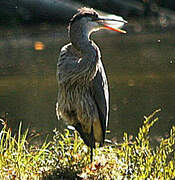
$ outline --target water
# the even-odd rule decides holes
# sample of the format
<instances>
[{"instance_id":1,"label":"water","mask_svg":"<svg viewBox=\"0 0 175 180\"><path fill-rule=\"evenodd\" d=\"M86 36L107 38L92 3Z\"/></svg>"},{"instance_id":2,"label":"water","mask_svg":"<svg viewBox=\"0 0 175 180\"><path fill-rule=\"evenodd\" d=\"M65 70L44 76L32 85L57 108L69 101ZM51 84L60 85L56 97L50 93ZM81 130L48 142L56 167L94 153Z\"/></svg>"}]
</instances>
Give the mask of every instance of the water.
<instances>
[{"instance_id":1,"label":"water","mask_svg":"<svg viewBox=\"0 0 175 180\"><path fill-rule=\"evenodd\" d=\"M153 111L160 108L161 112L158 114L159 120L152 129L151 134L152 141L158 142L161 137L166 137L175 121L175 82L175 74L174 70L175 66L175 38L173 30L155 30L137 33L130 32L126 35L121 35L114 33L100 32L92 36L102 51L103 60L110 84L111 100L109 130L112 132L107 136L115 140L120 141L125 131L132 136L137 134L139 127L143 124L144 116L148 116ZM46 24L41 26L32 28L18 28L14 30L9 30L5 29L1 32L0 53L0 117L7 116L9 126L16 132L21 120L23 123L23 130L29 127L31 135L35 135L41 140L45 139L47 134L52 134L53 128L63 128L63 123L57 120L55 113L55 106L57 95L57 84L55 75L57 59L59 52L61 46L68 42L66 35L65 27L55 26L49 28Z\"/></svg>"}]
</instances>

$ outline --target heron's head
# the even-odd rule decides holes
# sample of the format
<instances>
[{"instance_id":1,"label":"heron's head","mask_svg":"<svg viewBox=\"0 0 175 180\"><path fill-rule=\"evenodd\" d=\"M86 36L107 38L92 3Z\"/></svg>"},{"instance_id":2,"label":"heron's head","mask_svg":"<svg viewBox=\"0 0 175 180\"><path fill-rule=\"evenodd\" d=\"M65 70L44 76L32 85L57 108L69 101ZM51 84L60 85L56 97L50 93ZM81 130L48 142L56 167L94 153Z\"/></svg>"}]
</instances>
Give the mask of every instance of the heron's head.
<instances>
[{"instance_id":1,"label":"heron's head","mask_svg":"<svg viewBox=\"0 0 175 180\"><path fill-rule=\"evenodd\" d=\"M69 27L69 31L71 31L71 29L75 29L73 30L77 32L79 31L83 31L83 33L85 33L89 35L92 32L97 31L100 29L107 29L120 32L121 33L126 33L126 31L120 29L123 25L127 23L122 17L113 15L107 16L100 16L96 11L91 8L81 8L80 10L79 8L77 15L76 13L70 21Z\"/></svg>"}]
</instances>

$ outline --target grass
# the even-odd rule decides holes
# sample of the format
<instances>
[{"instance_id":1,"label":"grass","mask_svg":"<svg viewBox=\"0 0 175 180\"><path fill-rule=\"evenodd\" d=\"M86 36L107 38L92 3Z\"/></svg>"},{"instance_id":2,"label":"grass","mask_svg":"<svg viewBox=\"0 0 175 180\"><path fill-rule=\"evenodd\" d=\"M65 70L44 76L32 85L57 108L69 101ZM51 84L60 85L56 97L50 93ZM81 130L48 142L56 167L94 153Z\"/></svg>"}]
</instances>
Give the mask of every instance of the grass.
<instances>
[{"instance_id":1,"label":"grass","mask_svg":"<svg viewBox=\"0 0 175 180\"><path fill-rule=\"evenodd\" d=\"M28 132L26 131L22 136L21 133L21 123L19 127L18 137L14 136L14 138L11 133L11 130L7 128L6 124L4 122L4 128L1 130L0 135L0 179L31 179L31 177L42 177L42 172L41 167L44 168L47 164L47 158L48 154L49 154L47 149L49 145L49 143L44 143L41 148L29 146L27 142L27 136Z\"/></svg>"},{"instance_id":2,"label":"grass","mask_svg":"<svg viewBox=\"0 0 175 180\"><path fill-rule=\"evenodd\" d=\"M150 144L150 140L149 135L150 129L158 119L153 117L160 110L157 110L149 116L145 118L143 125L139 130L137 137L132 142L126 133L124 133L122 144L116 144L114 143L105 145L105 147L97 148L94 152L94 162L90 163L89 149L86 147L76 131L72 133L66 128L63 134L54 129L55 134L52 141L43 143L42 147L29 145L27 141L28 137L28 131L21 135L21 125L20 123L18 135L12 136L11 131L3 120L2 122L4 126L0 133L0 179L4 180L6 179L37 180L44 179L42 180L59 179L99 179L99 180L103 179L108 180L115 179L119 180L128 179L145 179L172 180L175 176L175 126L173 126L168 137L166 139L162 139L159 145L154 149Z\"/></svg>"}]
</instances>

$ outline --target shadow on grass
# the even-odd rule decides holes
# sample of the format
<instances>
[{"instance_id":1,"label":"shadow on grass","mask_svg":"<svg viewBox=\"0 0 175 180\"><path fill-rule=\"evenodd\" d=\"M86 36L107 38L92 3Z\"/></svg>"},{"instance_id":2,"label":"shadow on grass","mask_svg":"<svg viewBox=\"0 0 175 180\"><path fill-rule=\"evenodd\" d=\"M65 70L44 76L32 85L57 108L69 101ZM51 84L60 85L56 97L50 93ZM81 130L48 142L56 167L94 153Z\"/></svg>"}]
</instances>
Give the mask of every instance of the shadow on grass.
<instances>
[{"instance_id":1,"label":"shadow on grass","mask_svg":"<svg viewBox=\"0 0 175 180\"><path fill-rule=\"evenodd\" d=\"M84 179L78 176L77 175L75 172L66 171L68 172L64 171L65 172L60 172L60 170L54 170L51 174L47 175L46 174L43 178L43 180L80 180Z\"/></svg>"}]
</instances>

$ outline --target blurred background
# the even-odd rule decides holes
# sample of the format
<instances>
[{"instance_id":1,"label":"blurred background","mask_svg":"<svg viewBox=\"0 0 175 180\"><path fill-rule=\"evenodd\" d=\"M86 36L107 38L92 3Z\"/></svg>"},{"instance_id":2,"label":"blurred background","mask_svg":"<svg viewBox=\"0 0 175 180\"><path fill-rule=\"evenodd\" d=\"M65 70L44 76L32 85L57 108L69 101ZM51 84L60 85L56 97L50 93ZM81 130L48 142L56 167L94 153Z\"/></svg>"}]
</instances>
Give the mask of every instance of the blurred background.
<instances>
[{"instance_id":1,"label":"blurred background","mask_svg":"<svg viewBox=\"0 0 175 180\"><path fill-rule=\"evenodd\" d=\"M57 99L56 65L60 49L64 44L68 43L67 30L69 19L77 12L77 8L84 7L92 7L102 13L121 15L129 24L123 28L127 31L127 34L121 34L104 30L92 35L92 39L97 43L101 50L103 60L109 80L111 96L111 101L109 129L111 132L107 137L115 141L120 142L124 132L127 132L131 138L137 134L139 127L143 124L144 116L147 116L155 110L160 108L161 112L158 114L159 120L152 129L151 134L151 139L154 144L159 142L161 138L167 136L171 127L175 121L175 18L175 0L80 0L75 1L67 0L0 0L0 118L6 120L13 133L17 132L20 121L23 123L23 130L29 128L31 137L33 136L34 142L39 142L45 139L48 134L51 138L53 128L63 129L65 126L63 122L57 120L55 110L55 104Z\"/></svg>"}]
</instances>

